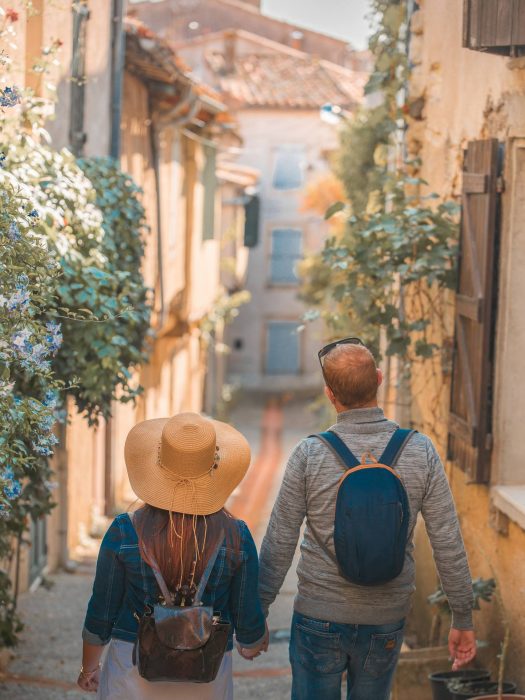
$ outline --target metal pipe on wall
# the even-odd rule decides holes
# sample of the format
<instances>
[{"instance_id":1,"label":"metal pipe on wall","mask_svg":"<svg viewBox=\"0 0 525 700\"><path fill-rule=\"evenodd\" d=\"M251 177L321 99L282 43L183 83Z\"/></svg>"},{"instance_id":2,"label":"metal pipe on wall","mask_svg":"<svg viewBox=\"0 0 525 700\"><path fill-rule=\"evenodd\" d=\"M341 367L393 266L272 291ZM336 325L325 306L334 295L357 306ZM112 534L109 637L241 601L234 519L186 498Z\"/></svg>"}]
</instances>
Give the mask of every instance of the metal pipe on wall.
<instances>
[{"instance_id":1,"label":"metal pipe on wall","mask_svg":"<svg viewBox=\"0 0 525 700\"><path fill-rule=\"evenodd\" d=\"M121 123L123 79L125 60L125 34L123 26L123 22L126 10L127 0L112 0L112 65L111 88L111 124L110 147L110 154L112 158L116 159L120 158L121 142Z\"/></svg>"}]
</instances>

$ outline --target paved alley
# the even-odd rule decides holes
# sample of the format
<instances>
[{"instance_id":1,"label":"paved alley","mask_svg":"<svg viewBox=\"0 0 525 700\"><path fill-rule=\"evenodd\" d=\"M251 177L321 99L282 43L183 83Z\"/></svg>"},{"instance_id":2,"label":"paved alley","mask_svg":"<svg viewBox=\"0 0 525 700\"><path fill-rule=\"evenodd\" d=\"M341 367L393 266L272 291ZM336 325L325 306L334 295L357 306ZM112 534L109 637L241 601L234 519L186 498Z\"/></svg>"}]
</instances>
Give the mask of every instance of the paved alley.
<instances>
[{"instance_id":1,"label":"paved alley","mask_svg":"<svg viewBox=\"0 0 525 700\"><path fill-rule=\"evenodd\" d=\"M87 602L90 594L94 570L94 559L84 559L74 574L60 573L50 577L51 588L40 587L36 592L23 594L20 607L25 626L21 644L15 651L6 676L0 678L0 698L7 700L52 700L87 697L75 684L81 657L81 630ZM287 457L295 444L315 426L315 421L308 409L308 403L287 403L282 408L276 403L264 403L246 398L232 411L231 422L246 434L252 446L253 456L252 465L240 489L234 494L230 505L235 514L247 520L259 546L263 536ZM287 700L290 696L291 679L288 662L288 632L296 583L294 567L290 572L278 599L270 611L269 622L271 641L269 652L253 662L246 662L234 651L234 676L235 700L252 700L257 697L272 700Z\"/></svg>"}]
</instances>

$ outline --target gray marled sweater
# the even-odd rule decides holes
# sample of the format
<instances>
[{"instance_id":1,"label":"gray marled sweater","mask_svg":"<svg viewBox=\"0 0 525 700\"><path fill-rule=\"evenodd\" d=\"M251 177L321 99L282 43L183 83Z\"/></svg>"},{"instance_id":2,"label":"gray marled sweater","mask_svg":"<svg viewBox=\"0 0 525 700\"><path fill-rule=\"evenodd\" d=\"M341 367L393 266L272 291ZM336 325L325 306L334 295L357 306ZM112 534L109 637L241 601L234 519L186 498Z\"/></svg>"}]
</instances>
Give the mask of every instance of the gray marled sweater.
<instances>
[{"instance_id":1,"label":"gray marled sweater","mask_svg":"<svg viewBox=\"0 0 525 700\"><path fill-rule=\"evenodd\" d=\"M431 543L439 575L453 612L453 627L469 630L472 626L472 592L471 577L455 507L443 466L431 440L419 432L410 438L399 458L396 467L408 493L411 512L408 543L404 568L399 577L384 585L369 587L355 585L342 578L335 563L313 537L311 526L334 556L333 533L336 495L343 468L331 451L316 438L307 438L300 442L289 459L281 487L261 549L260 560L260 593L265 613L279 592L292 561L304 519L306 523L298 568L298 590L294 608L301 614L337 623L370 624L394 623L407 615L415 582L413 534L418 514L422 514ZM354 409L338 415L337 424L331 427L346 443L358 458L368 449L378 458L398 425L386 419L381 408Z\"/></svg>"}]
</instances>

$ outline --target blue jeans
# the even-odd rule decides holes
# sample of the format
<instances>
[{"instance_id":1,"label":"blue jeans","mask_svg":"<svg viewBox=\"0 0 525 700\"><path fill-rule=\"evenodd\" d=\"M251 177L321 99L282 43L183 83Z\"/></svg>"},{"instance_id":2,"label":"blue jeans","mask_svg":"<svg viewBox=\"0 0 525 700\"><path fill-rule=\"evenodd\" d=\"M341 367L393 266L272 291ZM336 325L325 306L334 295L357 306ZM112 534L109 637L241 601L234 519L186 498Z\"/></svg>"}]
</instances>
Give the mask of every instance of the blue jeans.
<instances>
[{"instance_id":1,"label":"blue jeans","mask_svg":"<svg viewBox=\"0 0 525 700\"><path fill-rule=\"evenodd\" d=\"M389 700L392 682L403 639L404 629L404 620L394 624L370 625L338 624L310 618L298 613L293 614L290 647L290 659L293 677L292 690L292 700L340 700L343 673L347 671L347 700Z\"/></svg>"}]
</instances>

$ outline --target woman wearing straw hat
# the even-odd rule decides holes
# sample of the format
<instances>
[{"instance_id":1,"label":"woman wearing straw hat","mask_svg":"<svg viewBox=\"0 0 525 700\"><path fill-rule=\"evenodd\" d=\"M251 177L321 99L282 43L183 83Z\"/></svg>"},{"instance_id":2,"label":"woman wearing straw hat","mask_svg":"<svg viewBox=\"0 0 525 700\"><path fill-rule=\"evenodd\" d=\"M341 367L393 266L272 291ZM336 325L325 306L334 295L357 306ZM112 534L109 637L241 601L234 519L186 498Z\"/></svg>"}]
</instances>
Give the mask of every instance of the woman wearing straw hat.
<instances>
[{"instance_id":1,"label":"woman wearing straw hat","mask_svg":"<svg viewBox=\"0 0 525 700\"><path fill-rule=\"evenodd\" d=\"M132 514L123 513L113 521L102 542L91 599L89 603L83 633L83 658L78 683L84 690L98 693L97 697L104 700L172 700L230 700L233 696L231 656L233 629L241 655L250 659L267 649L268 635L257 592L258 560L253 539L246 525L229 514L224 507L229 496L244 477L250 462L250 448L245 438L230 425L185 412L170 419L158 419L141 422L130 431L125 444L125 458L131 486L144 505ZM191 606L204 589L201 602L232 627L216 679L209 683L151 682L142 677L134 664L133 652L142 615L162 601L161 591L177 606ZM110 642L102 669L100 663L103 648Z\"/></svg>"}]
</instances>

